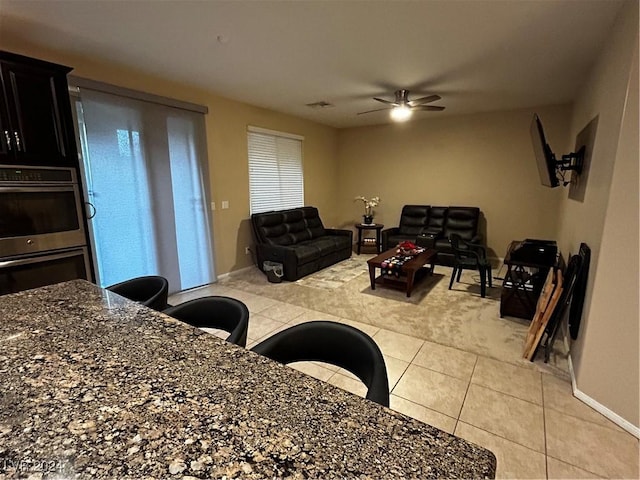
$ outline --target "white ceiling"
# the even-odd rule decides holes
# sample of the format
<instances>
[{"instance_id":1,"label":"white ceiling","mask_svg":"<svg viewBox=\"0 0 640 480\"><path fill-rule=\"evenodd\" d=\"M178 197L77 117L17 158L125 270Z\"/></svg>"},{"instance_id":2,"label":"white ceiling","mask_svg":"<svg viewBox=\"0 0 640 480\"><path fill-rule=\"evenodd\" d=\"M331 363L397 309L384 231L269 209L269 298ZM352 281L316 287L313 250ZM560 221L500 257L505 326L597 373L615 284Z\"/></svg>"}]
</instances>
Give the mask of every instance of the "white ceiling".
<instances>
[{"instance_id":1,"label":"white ceiling","mask_svg":"<svg viewBox=\"0 0 640 480\"><path fill-rule=\"evenodd\" d=\"M303 1L127 1L89 0L26 1L0 0L0 41L3 31L18 39L122 65L214 91L222 96L338 127L388 123L387 111L357 116L357 112L383 107L371 97L393 98L393 91L401 87L411 90L410 99L436 93L443 99L432 104L446 106L445 112L416 112L413 118L421 118L571 102L609 32L622 1L616 0L438 0L404 1L313 0ZM315 110L304 105L319 101L328 101L335 107Z\"/></svg>"}]
</instances>

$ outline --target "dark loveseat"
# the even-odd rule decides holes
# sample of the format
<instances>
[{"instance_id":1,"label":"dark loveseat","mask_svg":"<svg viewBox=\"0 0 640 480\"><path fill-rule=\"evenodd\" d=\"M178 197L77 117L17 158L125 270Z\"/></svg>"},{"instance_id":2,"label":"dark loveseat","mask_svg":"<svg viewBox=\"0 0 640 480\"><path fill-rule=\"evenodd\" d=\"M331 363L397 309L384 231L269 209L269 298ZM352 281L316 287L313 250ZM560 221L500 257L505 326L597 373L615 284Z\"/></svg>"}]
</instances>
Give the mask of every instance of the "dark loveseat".
<instances>
[{"instance_id":1,"label":"dark loveseat","mask_svg":"<svg viewBox=\"0 0 640 480\"><path fill-rule=\"evenodd\" d=\"M439 265L453 266L454 253L449 241L449 236L453 233L460 235L463 240L474 243L480 243L482 239L478 233L478 226L480 211L478 207L466 207L452 206L448 207L423 205L405 205L402 210L399 226L383 230L381 233L383 250L391 249L400 242L408 240L423 246L435 248L438 252L435 263Z\"/></svg>"},{"instance_id":2,"label":"dark loveseat","mask_svg":"<svg viewBox=\"0 0 640 480\"><path fill-rule=\"evenodd\" d=\"M270 261L283 264L284 280L293 281L350 257L352 252L353 234L352 230L328 229L324 228L316 207L302 207L288 210L251 214L251 220L256 242L257 265L262 271L264 261Z\"/></svg>"}]
</instances>

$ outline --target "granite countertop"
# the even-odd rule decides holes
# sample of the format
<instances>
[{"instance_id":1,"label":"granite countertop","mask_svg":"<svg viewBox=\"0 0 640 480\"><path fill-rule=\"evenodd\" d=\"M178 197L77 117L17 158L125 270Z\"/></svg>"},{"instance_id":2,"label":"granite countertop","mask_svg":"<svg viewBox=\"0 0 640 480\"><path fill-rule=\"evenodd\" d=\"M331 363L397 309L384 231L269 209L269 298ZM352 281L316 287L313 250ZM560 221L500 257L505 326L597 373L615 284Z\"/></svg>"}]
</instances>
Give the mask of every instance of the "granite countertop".
<instances>
[{"instance_id":1,"label":"granite countertop","mask_svg":"<svg viewBox=\"0 0 640 480\"><path fill-rule=\"evenodd\" d=\"M81 280L77 280L0 297L0 479L19 478L323 478L494 478L496 459L490 451L279 364Z\"/></svg>"}]
</instances>

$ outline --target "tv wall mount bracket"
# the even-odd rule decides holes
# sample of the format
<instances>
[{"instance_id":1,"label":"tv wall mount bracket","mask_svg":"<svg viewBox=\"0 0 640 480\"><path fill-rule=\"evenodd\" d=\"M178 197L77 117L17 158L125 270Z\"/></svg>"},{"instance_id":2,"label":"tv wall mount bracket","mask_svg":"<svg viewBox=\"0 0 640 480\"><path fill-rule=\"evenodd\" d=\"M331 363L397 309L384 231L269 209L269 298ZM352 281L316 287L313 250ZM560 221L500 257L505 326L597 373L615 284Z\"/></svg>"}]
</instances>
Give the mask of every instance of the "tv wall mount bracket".
<instances>
[{"instance_id":1,"label":"tv wall mount bracket","mask_svg":"<svg viewBox=\"0 0 640 480\"><path fill-rule=\"evenodd\" d=\"M570 182L565 179L565 172L570 171L574 171L579 176L582 172L586 148L583 146L577 151L562 155L560 160L556 160L554 155L556 171L560 180L562 180L564 186L568 185Z\"/></svg>"}]
</instances>

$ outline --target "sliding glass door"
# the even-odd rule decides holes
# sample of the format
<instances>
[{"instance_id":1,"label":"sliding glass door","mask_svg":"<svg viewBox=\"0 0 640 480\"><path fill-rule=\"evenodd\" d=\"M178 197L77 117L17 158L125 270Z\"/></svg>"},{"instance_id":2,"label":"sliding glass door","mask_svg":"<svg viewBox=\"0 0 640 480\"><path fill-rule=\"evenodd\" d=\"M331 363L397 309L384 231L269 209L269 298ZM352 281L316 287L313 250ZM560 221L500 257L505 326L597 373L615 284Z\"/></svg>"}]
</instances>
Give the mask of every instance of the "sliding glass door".
<instances>
[{"instance_id":1,"label":"sliding glass door","mask_svg":"<svg viewBox=\"0 0 640 480\"><path fill-rule=\"evenodd\" d=\"M95 208L95 215L90 219L97 276L100 285L105 286L138 276L161 275L168 278L171 292L192 288L215 281L208 204L205 185L206 171L206 147L203 114L83 88L75 105L81 142L87 199Z\"/></svg>"}]
</instances>

